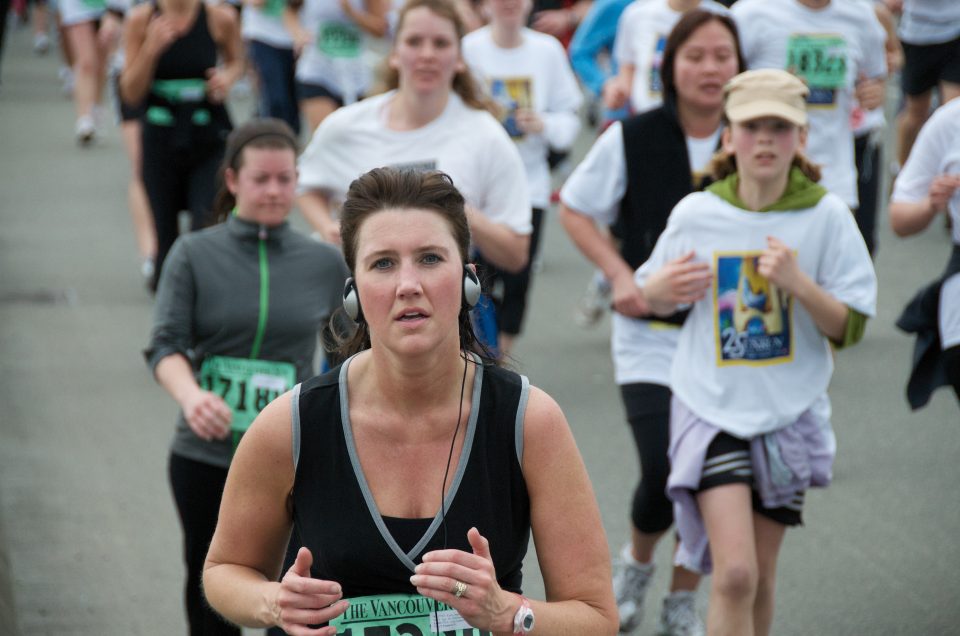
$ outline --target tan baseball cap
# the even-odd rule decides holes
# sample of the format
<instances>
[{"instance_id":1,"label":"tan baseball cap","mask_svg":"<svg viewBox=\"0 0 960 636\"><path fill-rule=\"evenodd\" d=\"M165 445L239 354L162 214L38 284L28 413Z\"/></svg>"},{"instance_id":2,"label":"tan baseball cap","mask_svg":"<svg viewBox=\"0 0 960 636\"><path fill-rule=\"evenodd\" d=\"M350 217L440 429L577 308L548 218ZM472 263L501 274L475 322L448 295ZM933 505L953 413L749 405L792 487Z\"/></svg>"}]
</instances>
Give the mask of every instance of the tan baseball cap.
<instances>
[{"instance_id":1,"label":"tan baseball cap","mask_svg":"<svg viewBox=\"0 0 960 636\"><path fill-rule=\"evenodd\" d=\"M744 71L731 79L724 88L725 98L725 112L728 120L736 123L764 117L777 117L802 127L807 124L806 104L805 99L809 92L807 86L798 78L784 70L770 69Z\"/></svg>"}]
</instances>

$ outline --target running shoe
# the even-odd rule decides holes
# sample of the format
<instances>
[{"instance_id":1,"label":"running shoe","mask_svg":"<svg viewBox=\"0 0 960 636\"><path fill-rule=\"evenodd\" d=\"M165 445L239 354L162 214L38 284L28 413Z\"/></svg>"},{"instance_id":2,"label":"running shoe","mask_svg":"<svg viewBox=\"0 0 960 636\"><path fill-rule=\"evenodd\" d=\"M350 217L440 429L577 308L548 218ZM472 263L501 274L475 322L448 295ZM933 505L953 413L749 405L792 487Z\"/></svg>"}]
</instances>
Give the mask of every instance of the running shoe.
<instances>
[{"instance_id":1,"label":"running shoe","mask_svg":"<svg viewBox=\"0 0 960 636\"><path fill-rule=\"evenodd\" d=\"M35 33L33 44L33 52L38 55L44 55L49 51L50 45L50 41L49 36L45 33L41 32L36 34Z\"/></svg>"},{"instance_id":2,"label":"running shoe","mask_svg":"<svg viewBox=\"0 0 960 636\"><path fill-rule=\"evenodd\" d=\"M620 625L618 630L622 633L632 632L640 623L642 618L644 599L655 569L653 564L643 564L636 561L633 557L630 544L626 544L623 549L619 558L617 571L613 579L613 587L618 607Z\"/></svg>"},{"instance_id":3,"label":"running shoe","mask_svg":"<svg viewBox=\"0 0 960 636\"><path fill-rule=\"evenodd\" d=\"M695 600L695 593L691 591L678 591L670 594L664 599L657 636L704 636L705 632L704 626L696 611Z\"/></svg>"},{"instance_id":4,"label":"running shoe","mask_svg":"<svg viewBox=\"0 0 960 636\"><path fill-rule=\"evenodd\" d=\"M71 68L67 66L61 66L58 72L58 77L61 82L61 92L66 97L71 97L74 89L74 74Z\"/></svg>"},{"instance_id":5,"label":"running shoe","mask_svg":"<svg viewBox=\"0 0 960 636\"><path fill-rule=\"evenodd\" d=\"M585 328L592 327L597 324L606 312L610 309L612 290L608 282L596 274L591 280L575 312L575 320L578 325Z\"/></svg>"},{"instance_id":6,"label":"running shoe","mask_svg":"<svg viewBox=\"0 0 960 636\"><path fill-rule=\"evenodd\" d=\"M96 127L93 117L89 115L83 115L77 119L75 131L77 142L82 146L87 146L94 140L96 133Z\"/></svg>"}]
</instances>

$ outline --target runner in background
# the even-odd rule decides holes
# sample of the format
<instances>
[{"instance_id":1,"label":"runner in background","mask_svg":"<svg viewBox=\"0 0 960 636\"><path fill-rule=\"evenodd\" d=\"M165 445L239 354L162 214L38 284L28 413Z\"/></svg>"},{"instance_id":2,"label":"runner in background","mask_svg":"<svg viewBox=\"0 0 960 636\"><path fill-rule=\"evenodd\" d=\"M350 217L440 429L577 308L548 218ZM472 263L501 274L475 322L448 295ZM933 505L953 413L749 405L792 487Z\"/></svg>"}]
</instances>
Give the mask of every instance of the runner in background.
<instances>
[{"instance_id":1,"label":"runner in background","mask_svg":"<svg viewBox=\"0 0 960 636\"><path fill-rule=\"evenodd\" d=\"M224 184L218 196L216 212L227 219L223 224L181 237L174 246L160 280L150 342L144 355L158 382L181 407L169 459L169 478L184 534L184 559L186 566L185 602L190 636L239 635L241 630L226 624L207 606L201 591L202 566L216 523L222 490L235 445L257 413L273 398L317 373L313 363L319 334L340 302L347 271L339 251L294 232L286 221L295 198L297 141L288 127L278 120L252 120L231 133L222 172Z\"/></svg>"},{"instance_id":2,"label":"runner in background","mask_svg":"<svg viewBox=\"0 0 960 636\"><path fill-rule=\"evenodd\" d=\"M955 0L887 0L888 8L901 15L898 32L904 51L904 67L902 73L902 88L906 104L897 119L898 162L901 166L906 162L917 134L931 112L933 90L937 89L940 105L960 96L960 3Z\"/></svg>"},{"instance_id":3,"label":"runner in background","mask_svg":"<svg viewBox=\"0 0 960 636\"><path fill-rule=\"evenodd\" d=\"M361 100L370 90L372 74L364 55L366 36L383 37L388 33L389 0L291 0L283 10L283 21L293 40L294 53L298 56L296 74L300 104L308 125L308 132L312 133L328 115L340 107Z\"/></svg>"},{"instance_id":4,"label":"runner in background","mask_svg":"<svg viewBox=\"0 0 960 636\"><path fill-rule=\"evenodd\" d=\"M730 9L741 28L744 55L750 69L774 68L788 70L804 80L811 89L808 98L809 135L806 152L810 159L821 166L823 186L843 199L854 213L860 227L869 230L870 220L860 218L851 116L856 104L868 111L882 106L886 93L885 32L877 18L871 3L860 0L740 0Z\"/></svg>"},{"instance_id":5,"label":"runner in background","mask_svg":"<svg viewBox=\"0 0 960 636\"><path fill-rule=\"evenodd\" d=\"M255 72L258 92L258 113L260 117L278 118L286 122L296 134L300 134L300 118L295 76L296 62L293 49L293 38L284 26L283 15L287 0L244 0L244 8L241 14L241 34L246 44L249 59Z\"/></svg>"},{"instance_id":6,"label":"runner in background","mask_svg":"<svg viewBox=\"0 0 960 636\"><path fill-rule=\"evenodd\" d=\"M612 121L622 119L627 114L625 109L610 110L604 107L601 100L603 87L606 81L617 74L617 67L612 55L618 23L622 13L633 0L596 0L578 27L570 43L569 52L571 65L582 85L589 93L591 102L588 118L592 127L600 123L601 133Z\"/></svg>"},{"instance_id":7,"label":"runner in background","mask_svg":"<svg viewBox=\"0 0 960 636\"><path fill-rule=\"evenodd\" d=\"M82 146L88 145L95 139L100 115L99 111L106 79L108 55L110 53L97 35L98 24L106 9L106 0L58 0L58 7L65 36L72 60L73 86L73 97L76 115L75 135L78 143Z\"/></svg>"},{"instance_id":8,"label":"runner in background","mask_svg":"<svg viewBox=\"0 0 960 636\"><path fill-rule=\"evenodd\" d=\"M721 138L724 84L744 67L731 17L700 9L685 14L667 37L662 68L664 104L609 126L567 181L561 192L560 220L577 247L613 284L612 351L615 375L638 454L642 477L634 490L630 513L631 537L622 550L614 581L622 633L634 630L642 620L646 594L653 577L654 548L673 524L673 510L665 492L669 468L670 365L675 351L682 315L665 322L651 315L633 272L647 259L674 206L687 194L706 186L705 172ZM670 594L664 599L660 616L660 633L670 636L694 636L704 632L694 606L699 576L678 566L671 573ZM620 246L613 246L600 229L615 224L620 228Z\"/></svg>"},{"instance_id":9,"label":"runner in background","mask_svg":"<svg viewBox=\"0 0 960 636\"><path fill-rule=\"evenodd\" d=\"M508 356L524 320L534 260L537 253L544 214L550 203L551 186L548 156L550 151L564 152L570 148L580 130L579 108L582 102L582 96L563 49L556 39L524 27L532 5L530 0L485 0L491 20L488 25L465 36L462 41L463 57L475 76L485 82L494 100L498 103L501 123L516 144L523 162L529 187L533 230L530 240L527 265L518 273L504 271L481 259L482 278L492 288L499 331L500 355Z\"/></svg>"},{"instance_id":10,"label":"runner in background","mask_svg":"<svg viewBox=\"0 0 960 636\"><path fill-rule=\"evenodd\" d=\"M142 177L156 229L157 253L152 288L156 288L166 255L179 233L178 215L183 210L189 211L193 230L213 223L211 212L216 185L216 172L223 155L226 135L232 127L224 102L235 82L243 72L242 43L235 9L221 4L207 6L200 0L158 0L134 8L128 14L125 25L125 66L120 78L120 96L124 103L145 106L142 136Z\"/></svg>"}]
</instances>

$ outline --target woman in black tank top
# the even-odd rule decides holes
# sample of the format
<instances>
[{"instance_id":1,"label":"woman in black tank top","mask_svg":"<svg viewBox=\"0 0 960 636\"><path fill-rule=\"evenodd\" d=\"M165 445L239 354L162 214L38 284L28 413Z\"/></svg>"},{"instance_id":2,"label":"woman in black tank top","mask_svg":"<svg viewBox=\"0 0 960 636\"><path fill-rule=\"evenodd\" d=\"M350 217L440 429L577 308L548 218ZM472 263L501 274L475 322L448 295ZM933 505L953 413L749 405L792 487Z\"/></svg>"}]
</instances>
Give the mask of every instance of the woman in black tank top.
<instances>
[{"instance_id":1,"label":"woman in black tank top","mask_svg":"<svg viewBox=\"0 0 960 636\"><path fill-rule=\"evenodd\" d=\"M250 627L279 627L294 634L311 625L330 625L329 634L434 634L541 633L616 634L618 623L611 585L609 553L588 476L562 412L550 397L529 385L526 378L492 364L478 351L468 312L479 296L479 283L467 258L470 242L463 198L444 173L380 168L353 181L343 207L341 231L345 258L353 276L345 287L344 310L358 325L340 349L348 358L343 365L302 384L266 407L242 440L230 468L217 527L205 565L204 588L209 603L231 621ZM531 531L551 601L532 601L522 597L522 563ZM290 534L297 559L279 581L282 560Z\"/></svg>"},{"instance_id":2,"label":"woman in black tank top","mask_svg":"<svg viewBox=\"0 0 960 636\"><path fill-rule=\"evenodd\" d=\"M211 224L211 209L216 186L216 172L223 155L226 136L232 127L224 102L231 87L243 71L242 46L236 12L224 5L207 6L199 0L157 0L133 9L127 19L126 64L120 79L121 98L130 105L143 105L145 111L142 138L142 177L154 218L157 237L157 252L152 289L156 287L166 255L179 233L177 218L181 209L190 211L192 229Z\"/></svg>"}]
</instances>

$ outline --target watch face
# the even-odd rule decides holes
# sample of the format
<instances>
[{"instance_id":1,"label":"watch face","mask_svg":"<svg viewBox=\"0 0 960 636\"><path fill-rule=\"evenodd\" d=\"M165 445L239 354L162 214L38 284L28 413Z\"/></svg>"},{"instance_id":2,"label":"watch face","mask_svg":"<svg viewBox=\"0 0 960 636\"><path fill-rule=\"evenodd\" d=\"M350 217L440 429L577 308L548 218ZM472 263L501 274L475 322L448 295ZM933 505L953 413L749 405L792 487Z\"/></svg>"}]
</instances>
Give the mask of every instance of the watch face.
<instances>
[{"instance_id":1,"label":"watch face","mask_svg":"<svg viewBox=\"0 0 960 636\"><path fill-rule=\"evenodd\" d=\"M530 613L523 617L522 622L522 626L524 631L529 631L533 628L534 624L534 614Z\"/></svg>"}]
</instances>

